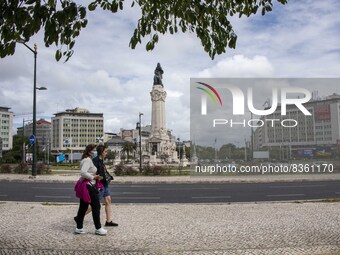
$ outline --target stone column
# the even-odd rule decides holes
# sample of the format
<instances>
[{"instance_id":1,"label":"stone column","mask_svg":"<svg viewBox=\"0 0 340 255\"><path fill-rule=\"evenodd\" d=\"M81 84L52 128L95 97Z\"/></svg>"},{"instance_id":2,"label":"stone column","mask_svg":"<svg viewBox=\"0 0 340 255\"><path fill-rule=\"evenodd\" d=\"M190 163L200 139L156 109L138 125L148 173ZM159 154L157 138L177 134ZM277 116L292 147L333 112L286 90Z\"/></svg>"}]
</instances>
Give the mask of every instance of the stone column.
<instances>
[{"instance_id":1,"label":"stone column","mask_svg":"<svg viewBox=\"0 0 340 255\"><path fill-rule=\"evenodd\" d=\"M152 91L150 92L152 104L151 129L151 133L150 137L151 139L156 138L163 140L169 140L166 129L165 107L166 92L163 87L162 85L153 85Z\"/></svg>"}]
</instances>

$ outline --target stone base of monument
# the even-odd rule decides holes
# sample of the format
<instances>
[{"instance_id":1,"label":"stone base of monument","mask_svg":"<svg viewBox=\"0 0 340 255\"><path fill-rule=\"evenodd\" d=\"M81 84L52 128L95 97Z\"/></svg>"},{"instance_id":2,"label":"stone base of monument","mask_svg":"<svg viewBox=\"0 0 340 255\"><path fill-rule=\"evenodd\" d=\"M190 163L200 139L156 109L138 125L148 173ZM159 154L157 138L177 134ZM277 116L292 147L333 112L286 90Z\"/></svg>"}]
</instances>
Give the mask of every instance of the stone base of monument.
<instances>
[{"instance_id":1,"label":"stone base of monument","mask_svg":"<svg viewBox=\"0 0 340 255\"><path fill-rule=\"evenodd\" d=\"M152 164L154 164L158 163L157 160L157 159L156 155L150 155L150 160L148 161Z\"/></svg>"},{"instance_id":2,"label":"stone base of monument","mask_svg":"<svg viewBox=\"0 0 340 255\"><path fill-rule=\"evenodd\" d=\"M189 162L188 159L184 158L185 159L181 159L180 164L183 168L184 167L188 166Z\"/></svg>"}]
</instances>

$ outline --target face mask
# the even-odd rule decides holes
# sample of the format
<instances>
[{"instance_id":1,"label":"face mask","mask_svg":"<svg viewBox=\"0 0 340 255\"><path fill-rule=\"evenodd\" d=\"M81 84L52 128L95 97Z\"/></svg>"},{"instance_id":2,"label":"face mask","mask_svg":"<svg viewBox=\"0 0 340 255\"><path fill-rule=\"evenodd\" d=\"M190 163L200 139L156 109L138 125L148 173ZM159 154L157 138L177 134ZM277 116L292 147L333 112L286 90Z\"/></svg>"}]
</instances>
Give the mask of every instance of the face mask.
<instances>
[{"instance_id":1,"label":"face mask","mask_svg":"<svg viewBox=\"0 0 340 255\"><path fill-rule=\"evenodd\" d=\"M98 154L97 151L94 151L92 154L93 159L94 158L97 157Z\"/></svg>"}]
</instances>

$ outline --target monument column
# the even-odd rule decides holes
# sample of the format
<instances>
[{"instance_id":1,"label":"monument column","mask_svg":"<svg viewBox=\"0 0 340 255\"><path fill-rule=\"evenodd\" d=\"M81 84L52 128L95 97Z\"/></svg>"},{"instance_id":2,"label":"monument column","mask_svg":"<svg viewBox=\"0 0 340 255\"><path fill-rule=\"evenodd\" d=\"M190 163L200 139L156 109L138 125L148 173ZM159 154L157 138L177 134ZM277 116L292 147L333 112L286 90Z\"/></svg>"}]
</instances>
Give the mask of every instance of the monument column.
<instances>
[{"instance_id":1,"label":"monument column","mask_svg":"<svg viewBox=\"0 0 340 255\"><path fill-rule=\"evenodd\" d=\"M163 135L163 132L166 136L165 106L166 90L165 92L163 86L159 85L153 85L152 91L150 92L152 104L152 109L151 124L152 126L151 131L151 135L158 138L162 139Z\"/></svg>"},{"instance_id":2,"label":"monument column","mask_svg":"<svg viewBox=\"0 0 340 255\"><path fill-rule=\"evenodd\" d=\"M151 152L150 157L150 163L157 163L172 162L177 160L177 153L175 156L174 152L176 152L176 146L174 141L170 141L170 138L166 128L166 122L165 101L167 93L164 89L162 81L162 77L163 71L161 66L158 62L155 72L154 80L152 90L150 93L151 97L152 104L151 123L151 130L148 142L149 151Z\"/></svg>"},{"instance_id":3,"label":"monument column","mask_svg":"<svg viewBox=\"0 0 340 255\"><path fill-rule=\"evenodd\" d=\"M151 133L150 138L154 140L156 139L165 140L169 140L167 133L166 127L165 110L165 106L166 92L164 89L162 82L162 78L163 70L158 62L155 72L154 82L151 93L150 91L152 105L151 128Z\"/></svg>"}]
</instances>

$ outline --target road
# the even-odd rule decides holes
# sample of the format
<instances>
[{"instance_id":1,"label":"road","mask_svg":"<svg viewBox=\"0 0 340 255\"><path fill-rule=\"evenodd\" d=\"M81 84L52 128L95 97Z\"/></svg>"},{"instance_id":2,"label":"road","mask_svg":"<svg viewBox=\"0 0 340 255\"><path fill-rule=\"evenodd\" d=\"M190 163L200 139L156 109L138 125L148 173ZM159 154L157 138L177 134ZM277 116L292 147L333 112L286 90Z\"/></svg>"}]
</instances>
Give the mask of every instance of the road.
<instances>
[{"instance_id":1,"label":"road","mask_svg":"<svg viewBox=\"0 0 340 255\"><path fill-rule=\"evenodd\" d=\"M317 199L340 198L340 181L314 181L312 182L303 182L255 183L198 184L115 184L110 186L113 203L218 203L241 202L280 201L288 201ZM72 183L40 183L8 182L0 181L0 201L7 201L42 202L52 202L73 203L78 201L74 194Z\"/></svg>"}]
</instances>

